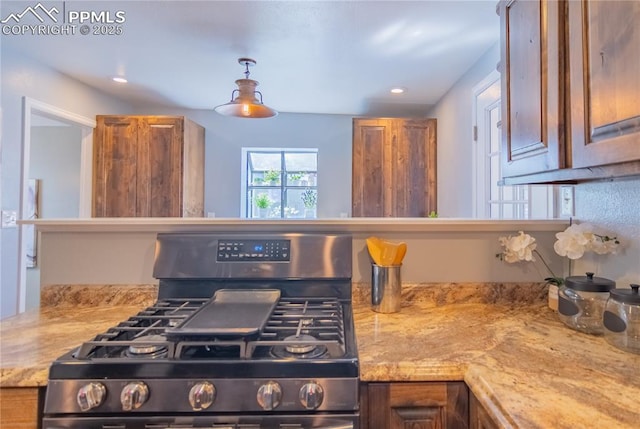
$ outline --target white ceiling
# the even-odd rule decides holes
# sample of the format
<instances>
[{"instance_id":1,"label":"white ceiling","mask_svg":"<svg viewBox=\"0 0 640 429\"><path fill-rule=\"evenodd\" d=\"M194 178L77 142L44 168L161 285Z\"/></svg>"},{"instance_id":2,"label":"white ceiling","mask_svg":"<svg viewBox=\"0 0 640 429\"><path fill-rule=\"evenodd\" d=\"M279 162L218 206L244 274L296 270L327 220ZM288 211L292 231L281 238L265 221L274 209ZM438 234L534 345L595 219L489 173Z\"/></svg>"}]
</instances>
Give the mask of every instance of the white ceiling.
<instances>
[{"instance_id":1,"label":"white ceiling","mask_svg":"<svg viewBox=\"0 0 640 429\"><path fill-rule=\"evenodd\" d=\"M373 1L301 1L179 1L43 2L48 6L58 4L66 10L124 11L127 20L121 24L123 35L2 36L2 49L8 47L35 58L80 81L137 105L150 103L192 109L209 109L229 101L237 79L243 77L243 68L237 62L238 57L251 57L258 61L250 77L259 81L265 104L282 112L327 113L356 115L389 114L398 109L418 114L426 112L499 38L499 21L495 11L496 1ZM12 12L19 12L38 1L3 2L1 12L3 20ZM125 85L113 83L110 77L123 74L130 82ZM404 95L393 95L388 92L394 85L408 88Z\"/></svg>"}]
</instances>

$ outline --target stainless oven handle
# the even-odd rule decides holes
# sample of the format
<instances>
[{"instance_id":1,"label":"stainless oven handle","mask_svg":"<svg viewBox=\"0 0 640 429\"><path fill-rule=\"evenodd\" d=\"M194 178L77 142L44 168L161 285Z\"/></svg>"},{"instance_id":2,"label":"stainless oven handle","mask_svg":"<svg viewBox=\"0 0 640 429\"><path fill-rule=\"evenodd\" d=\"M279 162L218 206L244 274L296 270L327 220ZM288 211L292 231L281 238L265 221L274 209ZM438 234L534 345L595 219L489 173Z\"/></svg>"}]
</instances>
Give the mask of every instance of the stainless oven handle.
<instances>
[{"instance_id":1,"label":"stainless oven handle","mask_svg":"<svg viewBox=\"0 0 640 429\"><path fill-rule=\"evenodd\" d=\"M321 427L318 429L354 429L354 427L353 423L346 423L348 424L330 425L332 426Z\"/></svg>"}]
</instances>

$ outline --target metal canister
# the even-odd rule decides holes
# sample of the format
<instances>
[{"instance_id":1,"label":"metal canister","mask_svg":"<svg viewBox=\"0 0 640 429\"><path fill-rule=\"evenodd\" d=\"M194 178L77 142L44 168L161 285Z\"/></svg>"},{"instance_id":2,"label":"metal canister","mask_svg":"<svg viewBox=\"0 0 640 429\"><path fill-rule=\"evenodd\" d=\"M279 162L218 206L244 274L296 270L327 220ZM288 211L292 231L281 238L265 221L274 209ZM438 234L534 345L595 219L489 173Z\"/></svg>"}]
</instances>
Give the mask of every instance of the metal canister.
<instances>
[{"instance_id":1,"label":"metal canister","mask_svg":"<svg viewBox=\"0 0 640 429\"><path fill-rule=\"evenodd\" d=\"M399 312L401 307L401 265L383 266L372 264L372 289L371 293L372 303L372 309L377 312L384 313L390 313Z\"/></svg>"}]
</instances>

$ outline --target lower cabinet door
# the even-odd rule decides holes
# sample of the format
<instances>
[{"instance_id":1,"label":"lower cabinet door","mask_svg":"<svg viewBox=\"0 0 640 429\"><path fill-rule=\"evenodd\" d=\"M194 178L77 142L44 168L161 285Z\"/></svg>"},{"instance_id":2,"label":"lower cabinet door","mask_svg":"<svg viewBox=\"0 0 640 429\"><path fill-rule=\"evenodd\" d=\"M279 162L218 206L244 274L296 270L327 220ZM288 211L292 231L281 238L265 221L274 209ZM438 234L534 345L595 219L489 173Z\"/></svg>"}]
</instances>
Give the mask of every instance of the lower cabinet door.
<instances>
[{"instance_id":1,"label":"lower cabinet door","mask_svg":"<svg viewBox=\"0 0 640 429\"><path fill-rule=\"evenodd\" d=\"M361 416L361 429L404 429L408 428L417 429L465 429L469 427L469 396L467 386L462 382L401 382L399 383L368 383L362 385Z\"/></svg>"},{"instance_id":2,"label":"lower cabinet door","mask_svg":"<svg viewBox=\"0 0 640 429\"><path fill-rule=\"evenodd\" d=\"M44 398L44 388L32 387L4 387L0 389L0 428L15 429L37 429L39 426L39 421L41 413L41 403L40 398Z\"/></svg>"}]
</instances>

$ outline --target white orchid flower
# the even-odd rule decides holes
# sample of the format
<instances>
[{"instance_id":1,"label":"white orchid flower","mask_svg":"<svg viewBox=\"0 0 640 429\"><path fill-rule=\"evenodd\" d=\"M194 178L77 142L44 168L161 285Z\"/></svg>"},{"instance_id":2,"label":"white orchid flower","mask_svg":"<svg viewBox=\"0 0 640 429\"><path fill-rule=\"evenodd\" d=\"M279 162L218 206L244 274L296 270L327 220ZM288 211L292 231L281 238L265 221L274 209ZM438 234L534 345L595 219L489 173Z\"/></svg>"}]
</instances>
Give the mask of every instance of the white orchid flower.
<instances>
[{"instance_id":1,"label":"white orchid flower","mask_svg":"<svg viewBox=\"0 0 640 429\"><path fill-rule=\"evenodd\" d=\"M519 236L499 237L499 242L504 248L502 256L505 261L509 263L513 263L521 261L534 261L533 252L537 246L535 238L519 230Z\"/></svg>"},{"instance_id":2,"label":"white orchid flower","mask_svg":"<svg viewBox=\"0 0 640 429\"><path fill-rule=\"evenodd\" d=\"M586 251L593 251L598 254L616 253L619 242L615 237L602 236L594 233L592 224L584 223L582 224L575 224L570 226L564 231L556 234L557 241L554 244L554 249L558 255L567 257L574 260L582 257Z\"/></svg>"}]
</instances>

